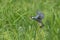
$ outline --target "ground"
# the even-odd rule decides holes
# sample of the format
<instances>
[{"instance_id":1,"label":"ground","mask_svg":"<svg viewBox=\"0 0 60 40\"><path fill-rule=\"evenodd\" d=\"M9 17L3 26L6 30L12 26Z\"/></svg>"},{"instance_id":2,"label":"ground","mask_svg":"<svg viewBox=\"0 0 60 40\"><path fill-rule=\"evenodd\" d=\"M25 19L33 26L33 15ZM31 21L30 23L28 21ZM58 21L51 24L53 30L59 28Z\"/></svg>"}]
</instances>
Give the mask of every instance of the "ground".
<instances>
[{"instance_id":1,"label":"ground","mask_svg":"<svg viewBox=\"0 0 60 40\"><path fill-rule=\"evenodd\" d=\"M60 0L0 0L0 40L60 40ZM44 14L44 20L43 18L44 27L42 28L41 29L39 23L32 19L31 18L31 17L36 15L36 12L37 10L42 11Z\"/></svg>"}]
</instances>

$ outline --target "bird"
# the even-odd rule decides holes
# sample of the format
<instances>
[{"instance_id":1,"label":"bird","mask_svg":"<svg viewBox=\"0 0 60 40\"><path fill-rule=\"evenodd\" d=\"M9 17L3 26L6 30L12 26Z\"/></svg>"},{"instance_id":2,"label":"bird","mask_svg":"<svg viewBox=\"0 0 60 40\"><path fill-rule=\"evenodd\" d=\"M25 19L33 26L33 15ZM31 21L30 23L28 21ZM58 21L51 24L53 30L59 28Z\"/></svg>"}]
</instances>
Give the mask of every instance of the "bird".
<instances>
[{"instance_id":1,"label":"bird","mask_svg":"<svg viewBox=\"0 0 60 40\"><path fill-rule=\"evenodd\" d=\"M33 19L40 23L40 24L41 29L44 25L42 22L43 17L44 19L44 14L42 12L38 11L36 13L37 15L31 18Z\"/></svg>"}]
</instances>

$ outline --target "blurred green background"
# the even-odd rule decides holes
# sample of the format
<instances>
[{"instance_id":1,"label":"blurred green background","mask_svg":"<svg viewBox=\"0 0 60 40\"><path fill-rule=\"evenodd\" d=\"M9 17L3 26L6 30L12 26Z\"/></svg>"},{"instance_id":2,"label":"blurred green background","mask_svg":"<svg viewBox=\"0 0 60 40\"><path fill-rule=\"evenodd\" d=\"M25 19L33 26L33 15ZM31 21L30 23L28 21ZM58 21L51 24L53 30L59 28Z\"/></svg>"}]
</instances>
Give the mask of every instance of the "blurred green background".
<instances>
[{"instance_id":1,"label":"blurred green background","mask_svg":"<svg viewBox=\"0 0 60 40\"><path fill-rule=\"evenodd\" d=\"M60 40L60 0L0 0L0 40ZM43 20L44 26L43 28L40 28L40 25L35 21L31 19L31 17L36 15L36 12L37 10L42 11L44 14L45 15Z\"/></svg>"}]
</instances>

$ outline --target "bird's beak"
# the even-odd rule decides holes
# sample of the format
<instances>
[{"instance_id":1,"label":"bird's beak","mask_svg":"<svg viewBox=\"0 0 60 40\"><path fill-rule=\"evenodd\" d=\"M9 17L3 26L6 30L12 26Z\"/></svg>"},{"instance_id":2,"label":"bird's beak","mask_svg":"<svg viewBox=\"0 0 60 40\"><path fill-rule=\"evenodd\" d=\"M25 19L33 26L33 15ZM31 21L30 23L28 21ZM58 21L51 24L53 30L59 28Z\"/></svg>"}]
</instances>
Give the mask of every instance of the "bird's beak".
<instances>
[{"instance_id":1,"label":"bird's beak","mask_svg":"<svg viewBox=\"0 0 60 40\"><path fill-rule=\"evenodd\" d=\"M31 18L34 19L34 17Z\"/></svg>"}]
</instances>

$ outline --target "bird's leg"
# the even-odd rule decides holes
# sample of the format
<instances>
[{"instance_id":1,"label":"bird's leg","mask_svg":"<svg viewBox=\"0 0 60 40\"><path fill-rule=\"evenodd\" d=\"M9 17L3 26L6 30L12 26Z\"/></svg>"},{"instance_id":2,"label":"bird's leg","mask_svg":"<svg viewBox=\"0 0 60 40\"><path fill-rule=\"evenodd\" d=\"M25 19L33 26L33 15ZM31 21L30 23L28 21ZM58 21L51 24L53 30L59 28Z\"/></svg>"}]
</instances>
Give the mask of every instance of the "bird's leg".
<instances>
[{"instance_id":1,"label":"bird's leg","mask_svg":"<svg viewBox=\"0 0 60 40\"><path fill-rule=\"evenodd\" d=\"M40 24L40 28L44 27L44 25L41 21Z\"/></svg>"}]
</instances>

